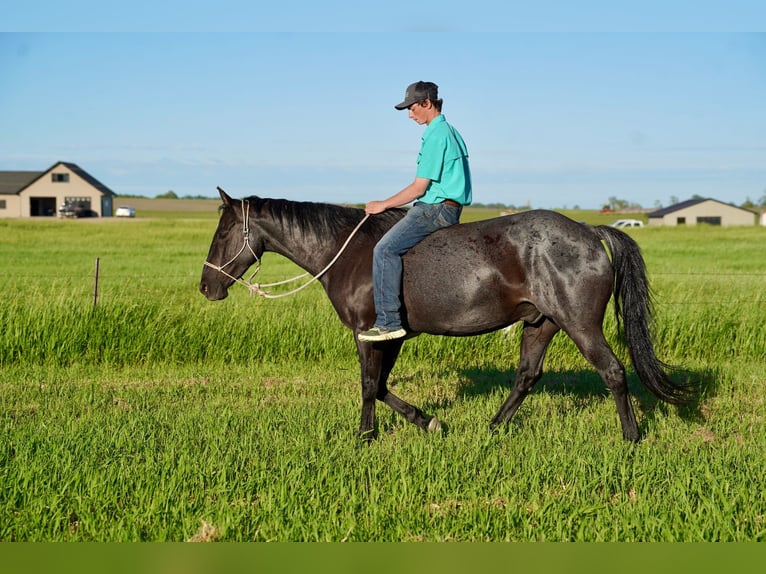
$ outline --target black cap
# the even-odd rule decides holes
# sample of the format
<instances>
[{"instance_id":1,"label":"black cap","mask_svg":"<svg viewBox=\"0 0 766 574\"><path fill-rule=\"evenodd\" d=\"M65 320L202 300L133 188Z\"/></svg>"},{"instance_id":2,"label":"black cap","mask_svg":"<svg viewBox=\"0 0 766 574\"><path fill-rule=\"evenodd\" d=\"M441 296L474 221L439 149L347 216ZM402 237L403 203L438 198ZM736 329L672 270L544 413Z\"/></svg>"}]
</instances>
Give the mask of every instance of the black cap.
<instances>
[{"instance_id":1,"label":"black cap","mask_svg":"<svg viewBox=\"0 0 766 574\"><path fill-rule=\"evenodd\" d=\"M405 97L403 102L395 106L395 109L402 110L409 108L414 103L423 101L427 99L434 101L438 99L438 87L435 83L419 81L409 85L406 90Z\"/></svg>"}]
</instances>

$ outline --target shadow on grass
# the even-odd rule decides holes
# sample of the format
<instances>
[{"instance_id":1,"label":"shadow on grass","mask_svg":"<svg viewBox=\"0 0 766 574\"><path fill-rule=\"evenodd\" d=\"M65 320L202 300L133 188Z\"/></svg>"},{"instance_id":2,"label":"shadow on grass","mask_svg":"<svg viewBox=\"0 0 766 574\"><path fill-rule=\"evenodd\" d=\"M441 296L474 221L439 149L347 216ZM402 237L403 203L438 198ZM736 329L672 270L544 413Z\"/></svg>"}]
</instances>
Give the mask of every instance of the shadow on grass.
<instances>
[{"instance_id":1,"label":"shadow on grass","mask_svg":"<svg viewBox=\"0 0 766 574\"><path fill-rule=\"evenodd\" d=\"M588 398L602 398L610 396L610 391L596 371L589 370L544 372L542 377L533 388L530 394L548 393L554 395L570 395L582 400L576 401L586 408ZM713 396L717 393L722 376L719 370L713 369L674 371L671 375L672 380L680 384L688 383L696 388L695 399L689 404L676 407L679 417L688 422L700 423L706 418L702 408L704 399ZM465 383L458 388L457 396L466 399L487 395L503 389L504 399L510 393L515 375L515 371L503 371L495 369L466 369L459 372ZM629 394L634 400L638 411L640 431L644 434L648 421L663 415L671 406L655 397L640 381L634 371L627 371ZM501 407L502 401L496 407Z\"/></svg>"}]
</instances>

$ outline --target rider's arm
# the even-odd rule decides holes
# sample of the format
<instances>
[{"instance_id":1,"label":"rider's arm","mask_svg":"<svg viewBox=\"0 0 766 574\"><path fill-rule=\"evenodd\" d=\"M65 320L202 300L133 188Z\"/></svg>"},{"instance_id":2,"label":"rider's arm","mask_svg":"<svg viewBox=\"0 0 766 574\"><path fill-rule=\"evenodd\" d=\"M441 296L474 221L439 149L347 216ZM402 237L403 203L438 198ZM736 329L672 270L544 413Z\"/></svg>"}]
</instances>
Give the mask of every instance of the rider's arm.
<instances>
[{"instance_id":1,"label":"rider's arm","mask_svg":"<svg viewBox=\"0 0 766 574\"><path fill-rule=\"evenodd\" d=\"M370 201L365 208L366 213L371 214L375 214L380 213L390 208L402 206L423 196L432 180L426 178L416 177L414 181L396 194L382 201Z\"/></svg>"}]
</instances>

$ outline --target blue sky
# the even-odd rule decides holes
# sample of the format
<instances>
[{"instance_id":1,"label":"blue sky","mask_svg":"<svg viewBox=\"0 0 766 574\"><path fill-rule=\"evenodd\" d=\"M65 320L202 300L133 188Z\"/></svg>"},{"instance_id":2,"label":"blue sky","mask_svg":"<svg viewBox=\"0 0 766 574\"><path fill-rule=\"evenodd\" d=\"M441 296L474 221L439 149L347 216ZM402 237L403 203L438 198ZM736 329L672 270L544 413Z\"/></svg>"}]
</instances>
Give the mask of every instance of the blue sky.
<instances>
[{"instance_id":1,"label":"blue sky","mask_svg":"<svg viewBox=\"0 0 766 574\"><path fill-rule=\"evenodd\" d=\"M178 194L214 196L219 185L235 196L253 195L356 204L391 195L412 180L422 128L394 109L409 82L427 80L439 83L446 118L460 130L468 145L474 179L474 202L539 206L596 208L613 196L650 207L700 195L738 204L766 193L766 34L739 30L729 33L650 30L622 32L540 30L536 31L471 31L469 27L400 22L401 30L312 32L306 17L292 21L296 31L179 32L172 20L140 33L128 18L125 31L101 32L103 21L84 22L56 12L57 19L36 21L36 33L19 21L3 27L22 31L0 33L0 170L43 170L59 160L77 163L117 193L153 196L172 190ZM52 30L75 28L78 32L60 33ZM237 29L235 20L221 27Z\"/></svg>"}]
</instances>

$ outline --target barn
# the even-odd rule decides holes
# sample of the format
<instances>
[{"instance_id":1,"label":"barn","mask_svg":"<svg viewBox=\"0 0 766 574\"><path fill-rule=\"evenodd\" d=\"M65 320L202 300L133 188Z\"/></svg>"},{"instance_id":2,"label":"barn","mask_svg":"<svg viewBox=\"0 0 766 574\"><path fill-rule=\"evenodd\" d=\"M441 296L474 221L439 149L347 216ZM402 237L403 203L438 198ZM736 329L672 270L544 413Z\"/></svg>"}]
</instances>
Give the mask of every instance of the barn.
<instances>
[{"instance_id":1,"label":"barn","mask_svg":"<svg viewBox=\"0 0 766 574\"><path fill-rule=\"evenodd\" d=\"M670 226L706 224L724 226L749 225L755 225L757 213L710 198L698 198L688 200L647 214L649 226L665 225Z\"/></svg>"},{"instance_id":2,"label":"barn","mask_svg":"<svg viewBox=\"0 0 766 574\"><path fill-rule=\"evenodd\" d=\"M76 164L67 162L58 162L45 171L0 171L0 218L57 217L108 217L113 215L113 200L115 193Z\"/></svg>"}]
</instances>

